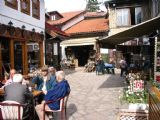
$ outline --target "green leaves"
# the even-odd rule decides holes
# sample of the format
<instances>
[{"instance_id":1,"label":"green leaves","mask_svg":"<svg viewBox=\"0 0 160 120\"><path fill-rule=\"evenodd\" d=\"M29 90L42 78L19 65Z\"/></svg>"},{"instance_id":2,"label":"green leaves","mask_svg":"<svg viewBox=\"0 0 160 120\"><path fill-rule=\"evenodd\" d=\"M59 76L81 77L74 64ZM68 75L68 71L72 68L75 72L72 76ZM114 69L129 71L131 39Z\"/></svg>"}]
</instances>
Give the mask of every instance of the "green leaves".
<instances>
[{"instance_id":1,"label":"green leaves","mask_svg":"<svg viewBox=\"0 0 160 120\"><path fill-rule=\"evenodd\" d=\"M136 93L132 92L127 91L129 90L124 90L123 97L120 99L126 101L128 103L147 103L148 101L148 93L146 91L140 92L134 92Z\"/></svg>"},{"instance_id":2,"label":"green leaves","mask_svg":"<svg viewBox=\"0 0 160 120\"><path fill-rule=\"evenodd\" d=\"M101 9L99 7L99 2L96 0L88 0L87 2L86 11L91 12L95 12Z\"/></svg>"}]
</instances>

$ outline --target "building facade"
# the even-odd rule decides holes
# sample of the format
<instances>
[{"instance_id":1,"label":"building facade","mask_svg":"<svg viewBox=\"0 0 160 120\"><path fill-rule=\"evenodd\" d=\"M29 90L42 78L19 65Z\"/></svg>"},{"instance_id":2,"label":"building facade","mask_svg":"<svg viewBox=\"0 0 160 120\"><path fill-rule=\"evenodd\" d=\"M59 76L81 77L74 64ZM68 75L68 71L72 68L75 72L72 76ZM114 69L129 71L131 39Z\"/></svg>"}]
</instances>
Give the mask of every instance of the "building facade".
<instances>
[{"instance_id":1,"label":"building facade","mask_svg":"<svg viewBox=\"0 0 160 120\"><path fill-rule=\"evenodd\" d=\"M54 18L47 21L48 24L53 25L67 33L70 36L65 40L60 43L60 44L62 51L62 59L66 59L70 61L76 61L76 66L84 66L91 57L97 52L97 47L96 43L97 41L96 39L103 36L104 34L108 33L108 19L105 18L106 14L105 12L96 12L88 13L85 11L75 11L73 12L61 13L61 15L57 14L57 12L51 12L49 13L51 17L49 18ZM56 16L58 15L59 17Z\"/></svg>"},{"instance_id":2,"label":"building facade","mask_svg":"<svg viewBox=\"0 0 160 120\"><path fill-rule=\"evenodd\" d=\"M139 64L138 68L142 68L140 67L143 66L143 71L136 71L137 73L144 74L149 74L148 80L152 81L151 83L147 82L145 83L149 84L146 88L149 93L149 102L148 100L149 108L149 120L158 120L160 115L159 100L160 96L159 92L160 84L159 86L160 78L160 48L159 50L160 42L160 37L159 33L160 29L160 1L158 0L144 0L140 1L136 0L109 0L106 5L108 8L108 5L114 7L115 11L119 8L123 11L121 16L119 18L121 18L121 22L127 20L127 18L126 18L128 5L126 5L126 3L130 3L134 5L138 5L140 7L138 16L137 16L141 22L135 25L134 25L127 29L104 38L100 39L103 48L104 47L111 48L115 48L122 51L123 49L123 53L130 52L129 55L133 57L135 53L136 54L138 55L134 57L135 61L138 59L137 63ZM133 20L136 22L136 19L130 19ZM116 5L120 5L119 7ZM142 78L146 80L148 79ZM119 22L119 19L118 20L117 22ZM133 12L136 13L136 11ZM119 15L119 13L116 14Z\"/></svg>"},{"instance_id":3,"label":"building facade","mask_svg":"<svg viewBox=\"0 0 160 120\"><path fill-rule=\"evenodd\" d=\"M151 29L146 27L150 25L143 25L146 21L158 16L159 6L159 2L155 0L140 1L136 0L123 1L121 0L110 0L105 3L109 12L109 24L110 30L109 35L110 36L103 38L105 39L106 38L105 43L103 41L103 47L112 48L115 48L119 51L116 51L116 52L111 49L109 51L109 56L114 57L114 58L117 62L121 59L123 55L127 58L129 62L128 64L134 63L135 64L139 63L141 64L144 59L147 60L154 57L149 53L153 52L153 47L150 47L151 43L153 46L153 40L148 36L152 37L150 35L155 32L158 27L151 27ZM139 30L137 26L140 26ZM141 26L145 26L144 28L142 27Z\"/></svg>"},{"instance_id":4,"label":"building facade","mask_svg":"<svg viewBox=\"0 0 160 120\"><path fill-rule=\"evenodd\" d=\"M51 24L46 23L45 25L46 27L45 32L46 30L45 41L45 63L50 66L54 66L58 71L60 68L61 57L61 53L60 42L61 42L68 37L69 37L65 32L60 30L61 29L54 27L56 26L49 25Z\"/></svg>"},{"instance_id":5,"label":"building facade","mask_svg":"<svg viewBox=\"0 0 160 120\"><path fill-rule=\"evenodd\" d=\"M44 63L44 55L43 51L44 47L43 41L44 43L45 23L45 11L44 0L1 0L0 3L0 73L1 73L0 77L3 78L4 74L4 72L9 72L10 68L15 68L17 71L22 73L23 74L27 74L32 68L36 68L41 67Z\"/></svg>"}]
</instances>

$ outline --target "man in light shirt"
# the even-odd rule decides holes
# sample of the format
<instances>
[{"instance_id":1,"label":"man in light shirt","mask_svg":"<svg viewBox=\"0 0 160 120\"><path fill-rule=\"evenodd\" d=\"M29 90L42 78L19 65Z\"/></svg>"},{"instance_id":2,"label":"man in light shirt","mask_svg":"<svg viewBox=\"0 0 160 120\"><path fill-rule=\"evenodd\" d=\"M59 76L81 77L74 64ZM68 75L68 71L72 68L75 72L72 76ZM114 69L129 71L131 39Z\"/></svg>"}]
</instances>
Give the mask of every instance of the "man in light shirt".
<instances>
[{"instance_id":1,"label":"man in light shirt","mask_svg":"<svg viewBox=\"0 0 160 120\"><path fill-rule=\"evenodd\" d=\"M60 108L60 100L58 99L63 98L70 93L70 86L66 79L65 78L65 73L62 71L57 71L56 74L56 79L57 83L54 88L49 90L45 96L45 98L43 102L35 107L37 113L40 120L43 120L43 113L44 109L43 111L44 102L47 101L45 102L50 101L56 101L52 103L51 103L47 105L46 104L46 109L49 110L59 110ZM58 120L57 119L59 120L57 115L55 113L54 116L54 120ZM45 120L49 120L49 117L46 113L45 118Z\"/></svg>"},{"instance_id":2,"label":"man in light shirt","mask_svg":"<svg viewBox=\"0 0 160 120\"><path fill-rule=\"evenodd\" d=\"M34 89L38 90L43 91L43 94L38 97L38 103L41 103L42 99L43 101L44 96L47 92L49 90L53 88L56 83L56 79L52 77L51 76L48 72L48 67L47 66L43 66L41 69L42 75L41 76L37 76L32 79L32 83L36 84L36 88Z\"/></svg>"}]
</instances>

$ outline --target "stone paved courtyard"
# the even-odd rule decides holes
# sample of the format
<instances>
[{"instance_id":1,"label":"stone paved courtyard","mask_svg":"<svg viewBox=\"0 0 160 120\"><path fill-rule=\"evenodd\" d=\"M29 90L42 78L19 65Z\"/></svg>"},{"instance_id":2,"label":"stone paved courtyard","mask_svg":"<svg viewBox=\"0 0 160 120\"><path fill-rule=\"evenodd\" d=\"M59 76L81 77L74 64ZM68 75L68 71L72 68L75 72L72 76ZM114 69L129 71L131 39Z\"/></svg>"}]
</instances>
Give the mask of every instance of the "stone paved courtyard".
<instances>
[{"instance_id":1,"label":"stone paved courtyard","mask_svg":"<svg viewBox=\"0 0 160 120\"><path fill-rule=\"evenodd\" d=\"M120 77L119 72L119 70L116 70L116 74L114 75L109 74L101 75L96 75L95 72L89 73L83 71L83 68L78 68L74 70L65 70L66 74L66 79L67 79L69 83L71 88L71 92L68 103L67 112L68 116L68 120L116 120L116 116L119 109L122 106L120 102L119 97L122 93L122 90L125 84L124 83L124 78Z\"/></svg>"}]
</instances>

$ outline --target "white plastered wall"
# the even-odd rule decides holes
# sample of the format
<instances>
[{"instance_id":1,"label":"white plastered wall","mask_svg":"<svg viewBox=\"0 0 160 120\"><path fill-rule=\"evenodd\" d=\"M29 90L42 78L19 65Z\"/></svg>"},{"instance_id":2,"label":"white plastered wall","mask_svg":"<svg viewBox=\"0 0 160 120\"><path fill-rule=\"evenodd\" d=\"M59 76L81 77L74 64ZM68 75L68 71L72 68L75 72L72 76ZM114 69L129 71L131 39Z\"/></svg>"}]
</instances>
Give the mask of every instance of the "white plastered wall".
<instances>
[{"instance_id":1,"label":"white plastered wall","mask_svg":"<svg viewBox=\"0 0 160 120\"><path fill-rule=\"evenodd\" d=\"M32 31L33 27L35 30L35 32L39 32L43 31L44 34L45 24L45 7L44 0L40 0L40 19L35 19L37 18L32 17L32 0L30 0L30 15L25 14L21 12L20 7L20 0L16 0L18 1L18 10L16 10L5 5L5 0L0 0L0 23L3 24L8 25L9 21L11 21L12 22L14 27L17 27L22 28L22 25L24 25L26 30Z\"/></svg>"}]
</instances>

